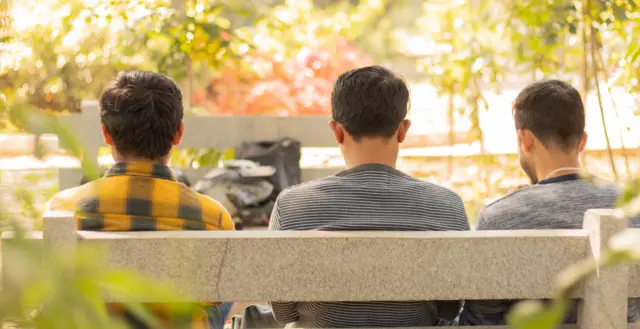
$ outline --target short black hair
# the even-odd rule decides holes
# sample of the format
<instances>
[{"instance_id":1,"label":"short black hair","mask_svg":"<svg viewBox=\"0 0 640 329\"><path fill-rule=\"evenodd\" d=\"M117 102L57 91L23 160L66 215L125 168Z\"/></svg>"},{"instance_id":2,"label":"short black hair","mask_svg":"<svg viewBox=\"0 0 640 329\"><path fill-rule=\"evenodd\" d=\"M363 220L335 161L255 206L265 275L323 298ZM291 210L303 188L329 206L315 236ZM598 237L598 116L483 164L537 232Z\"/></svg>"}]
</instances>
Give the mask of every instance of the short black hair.
<instances>
[{"instance_id":1,"label":"short black hair","mask_svg":"<svg viewBox=\"0 0 640 329\"><path fill-rule=\"evenodd\" d=\"M570 149L578 146L583 136L585 128L585 109L579 92L568 83L558 80L542 80L529 85L519 93L513 105L516 129L529 129L546 147L555 146L564 149Z\"/></svg>"},{"instance_id":2,"label":"short black hair","mask_svg":"<svg viewBox=\"0 0 640 329\"><path fill-rule=\"evenodd\" d=\"M409 90L405 81L400 77L388 69L378 66L370 66L347 71L338 77L331 95L332 114L333 120L341 124L352 137L357 140L363 137L384 137L388 138L394 135L402 121L406 118L409 104Z\"/></svg>"},{"instance_id":3,"label":"short black hair","mask_svg":"<svg viewBox=\"0 0 640 329\"><path fill-rule=\"evenodd\" d=\"M160 74L144 71L120 72L117 77L107 85L100 97L101 120L113 140L116 150L123 155L140 157L155 160L168 155L183 117L182 95L179 89L172 80Z\"/></svg>"}]
</instances>

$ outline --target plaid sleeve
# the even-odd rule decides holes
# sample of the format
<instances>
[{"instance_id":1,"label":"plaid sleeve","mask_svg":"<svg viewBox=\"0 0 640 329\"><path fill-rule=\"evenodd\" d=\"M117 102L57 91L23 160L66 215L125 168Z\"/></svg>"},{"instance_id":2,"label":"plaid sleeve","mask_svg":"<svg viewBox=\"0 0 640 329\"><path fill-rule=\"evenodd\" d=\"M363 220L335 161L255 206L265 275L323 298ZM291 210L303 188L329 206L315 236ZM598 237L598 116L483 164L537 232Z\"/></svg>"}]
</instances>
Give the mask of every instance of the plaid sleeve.
<instances>
[{"instance_id":1,"label":"plaid sleeve","mask_svg":"<svg viewBox=\"0 0 640 329\"><path fill-rule=\"evenodd\" d=\"M201 199L203 214L203 218L205 226L205 230L235 230L235 225L231 216L229 212L225 208L222 204L205 195L201 195L202 201Z\"/></svg>"}]
</instances>

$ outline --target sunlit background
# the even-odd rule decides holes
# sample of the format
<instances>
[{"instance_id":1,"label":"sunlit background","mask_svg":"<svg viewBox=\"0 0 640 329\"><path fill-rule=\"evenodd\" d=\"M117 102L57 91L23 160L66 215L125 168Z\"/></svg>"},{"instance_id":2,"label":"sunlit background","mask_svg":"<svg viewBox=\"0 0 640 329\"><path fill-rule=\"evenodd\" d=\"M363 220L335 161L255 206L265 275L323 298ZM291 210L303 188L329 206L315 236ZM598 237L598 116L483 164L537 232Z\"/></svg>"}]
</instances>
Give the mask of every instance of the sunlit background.
<instances>
[{"instance_id":1,"label":"sunlit background","mask_svg":"<svg viewBox=\"0 0 640 329\"><path fill-rule=\"evenodd\" d=\"M592 173L621 182L639 171L640 122L638 117L640 57L640 9L636 1L602 0L579 1L479 0L381 0L373 1L307 0L221 1L183 0L0 0L0 97L5 105L0 110L0 166L2 182L3 196L25 202L24 189L35 192L29 208L38 211L45 199L57 190L55 167L78 166L78 161L58 148L55 136L43 135L40 141L49 152L37 157L30 129L12 115L11 109L26 104L56 116L82 111L81 101L95 99L104 85L120 70L134 68L158 71L179 80L190 115L321 115L330 113L329 98L333 80L345 70L374 63L386 66L405 76L411 85L411 135L402 152L401 168L415 176L453 188L464 197L472 221L482 206L506 193L508 189L525 181L517 163L515 133L511 116L511 103L520 89L532 81L552 77L568 80L586 97L589 140L584 163ZM302 167L342 165L337 149L304 149ZM103 151L100 161L105 164L112 160Z\"/></svg>"}]
</instances>

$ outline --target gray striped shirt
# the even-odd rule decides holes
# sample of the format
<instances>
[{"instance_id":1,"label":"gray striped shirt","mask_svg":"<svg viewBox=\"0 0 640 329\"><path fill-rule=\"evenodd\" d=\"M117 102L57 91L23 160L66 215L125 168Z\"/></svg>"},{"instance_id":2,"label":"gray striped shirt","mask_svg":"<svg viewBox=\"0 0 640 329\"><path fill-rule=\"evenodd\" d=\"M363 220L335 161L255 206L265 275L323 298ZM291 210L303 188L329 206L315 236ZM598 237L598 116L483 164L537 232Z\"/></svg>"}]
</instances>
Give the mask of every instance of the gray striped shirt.
<instances>
[{"instance_id":1,"label":"gray striped shirt","mask_svg":"<svg viewBox=\"0 0 640 329\"><path fill-rule=\"evenodd\" d=\"M614 208L619 191L614 185L602 182L595 184L588 180L579 178L578 175L567 175L549 179L538 184L525 188L503 198L486 207L480 214L478 220L478 230L510 230L533 229L582 229L585 212L590 209L601 209ZM505 325L505 316L516 301L502 300L491 301L467 301L460 318L460 325ZM629 317L630 322L640 320L637 300L630 300ZM575 323L577 312L575 308L567 315L566 323ZM631 226L640 227L640 220L636 218L631 221Z\"/></svg>"},{"instance_id":2,"label":"gray striped shirt","mask_svg":"<svg viewBox=\"0 0 640 329\"><path fill-rule=\"evenodd\" d=\"M469 230L463 202L457 194L445 188L413 178L393 168L379 164L366 164L342 172L337 175L293 187L281 193L272 214L270 230L342 230L433 231ZM452 320L460 310L460 301L411 301L407 302L277 302L271 303L276 319L282 323L298 322L298 326L331 328L366 327L422 327L436 325L439 319Z\"/></svg>"}]
</instances>

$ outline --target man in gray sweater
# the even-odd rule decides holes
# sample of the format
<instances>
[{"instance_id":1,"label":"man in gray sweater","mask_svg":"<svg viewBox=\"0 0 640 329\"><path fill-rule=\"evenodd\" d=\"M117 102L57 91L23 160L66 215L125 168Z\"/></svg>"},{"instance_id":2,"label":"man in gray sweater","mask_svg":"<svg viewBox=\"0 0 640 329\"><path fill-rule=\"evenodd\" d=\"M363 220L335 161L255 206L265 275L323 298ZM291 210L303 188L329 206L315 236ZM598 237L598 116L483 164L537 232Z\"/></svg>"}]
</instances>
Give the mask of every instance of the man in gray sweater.
<instances>
[{"instance_id":1,"label":"man in gray sweater","mask_svg":"<svg viewBox=\"0 0 640 329\"><path fill-rule=\"evenodd\" d=\"M577 90L565 82L554 80L545 80L533 84L525 88L516 98L512 110L518 137L518 148L521 167L530 179L532 185L524 187L489 205L479 214L477 230L561 229L582 229L584 215L587 210L601 208L614 208L619 191L614 184L602 182L596 183L591 179L584 178L578 173L582 170L578 156L584 149L587 139L585 128L585 112L581 97ZM501 325L505 323L505 316L516 301L506 301L467 301L460 318L460 325ZM635 320L639 317L633 301L630 305L629 320ZM567 317L567 322L576 322L575 309ZM638 226L638 219L631 219L632 226Z\"/></svg>"}]
</instances>

